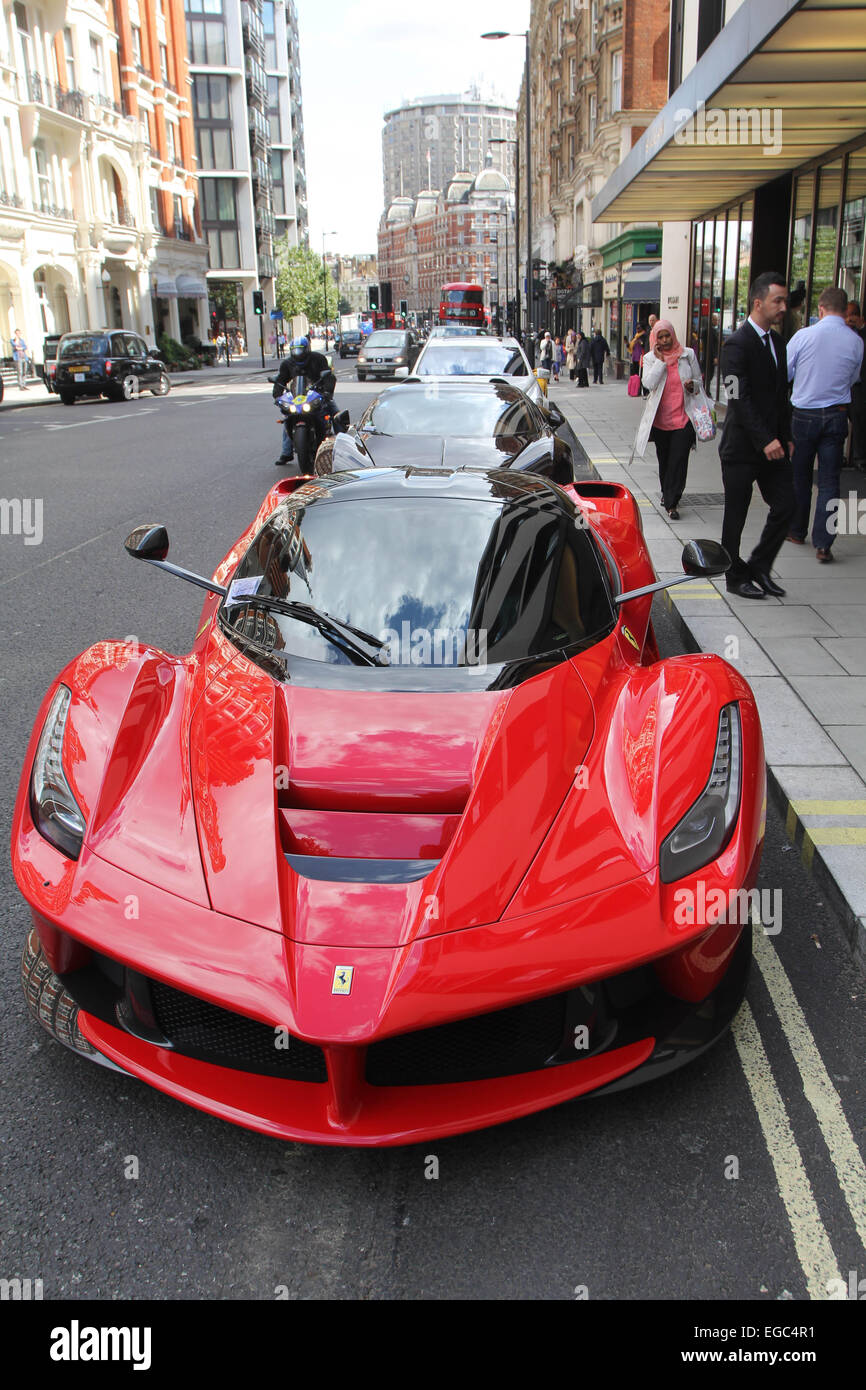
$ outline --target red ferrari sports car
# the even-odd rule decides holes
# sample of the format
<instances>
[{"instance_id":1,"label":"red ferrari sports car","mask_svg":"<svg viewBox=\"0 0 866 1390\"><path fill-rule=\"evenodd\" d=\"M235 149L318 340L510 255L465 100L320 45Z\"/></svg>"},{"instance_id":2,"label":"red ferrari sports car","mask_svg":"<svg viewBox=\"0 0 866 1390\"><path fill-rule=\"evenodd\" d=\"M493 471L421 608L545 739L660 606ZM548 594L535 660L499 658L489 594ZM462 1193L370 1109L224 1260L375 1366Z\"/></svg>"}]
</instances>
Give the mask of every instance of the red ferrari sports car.
<instances>
[{"instance_id":1,"label":"red ferrari sports car","mask_svg":"<svg viewBox=\"0 0 866 1390\"><path fill-rule=\"evenodd\" d=\"M633 496L617 483L558 485L535 475L401 467L281 480L210 580L169 564L166 529L143 525L127 541L128 552L208 590L194 646L185 657L125 642L101 641L71 662L45 696L27 751L11 836L14 872L34 918L22 960L25 992L33 1014L64 1044L210 1113L277 1137L326 1144L382 1145L413 1142L498 1123L592 1092L610 1091L661 1075L702 1052L725 1030L743 997L751 953L750 930L731 907L756 878L764 835L765 773L759 716L747 682L714 654L659 658L649 614L656 581ZM728 557L714 542L690 542L682 554L685 578L724 572Z\"/></svg>"}]
</instances>

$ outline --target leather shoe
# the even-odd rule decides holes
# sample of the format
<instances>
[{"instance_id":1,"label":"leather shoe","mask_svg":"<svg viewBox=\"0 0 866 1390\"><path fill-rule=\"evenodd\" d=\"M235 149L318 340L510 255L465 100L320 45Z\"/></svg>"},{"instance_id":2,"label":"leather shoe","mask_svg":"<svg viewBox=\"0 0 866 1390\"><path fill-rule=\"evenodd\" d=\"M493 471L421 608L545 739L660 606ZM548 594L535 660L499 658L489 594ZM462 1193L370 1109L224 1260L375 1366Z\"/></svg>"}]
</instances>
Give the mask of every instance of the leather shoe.
<instances>
[{"instance_id":1,"label":"leather shoe","mask_svg":"<svg viewBox=\"0 0 866 1390\"><path fill-rule=\"evenodd\" d=\"M727 585L727 592L743 598L759 599L763 600L765 596L764 590L751 580L747 578L735 583Z\"/></svg>"},{"instance_id":2,"label":"leather shoe","mask_svg":"<svg viewBox=\"0 0 866 1390\"><path fill-rule=\"evenodd\" d=\"M754 582L767 594L776 597L780 597L785 596L786 591L771 579L769 574L754 570L751 576Z\"/></svg>"},{"instance_id":3,"label":"leather shoe","mask_svg":"<svg viewBox=\"0 0 866 1390\"><path fill-rule=\"evenodd\" d=\"M792 534L788 534L786 538L788 542L798 545L805 545L805 540L796 536Z\"/></svg>"}]
</instances>

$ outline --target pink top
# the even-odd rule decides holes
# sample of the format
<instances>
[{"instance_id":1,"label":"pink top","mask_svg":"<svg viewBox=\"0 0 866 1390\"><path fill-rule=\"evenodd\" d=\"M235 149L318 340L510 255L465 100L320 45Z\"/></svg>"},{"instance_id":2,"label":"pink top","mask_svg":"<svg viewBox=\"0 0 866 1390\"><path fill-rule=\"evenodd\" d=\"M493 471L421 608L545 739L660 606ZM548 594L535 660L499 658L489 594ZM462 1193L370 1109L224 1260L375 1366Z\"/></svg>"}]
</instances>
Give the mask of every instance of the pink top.
<instances>
[{"instance_id":1,"label":"pink top","mask_svg":"<svg viewBox=\"0 0 866 1390\"><path fill-rule=\"evenodd\" d=\"M663 430L672 431L685 427L688 422L688 417L684 409L684 389L678 369L679 357L666 363L667 379L653 422L653 427Z\"/></svg>"}]
</instances>

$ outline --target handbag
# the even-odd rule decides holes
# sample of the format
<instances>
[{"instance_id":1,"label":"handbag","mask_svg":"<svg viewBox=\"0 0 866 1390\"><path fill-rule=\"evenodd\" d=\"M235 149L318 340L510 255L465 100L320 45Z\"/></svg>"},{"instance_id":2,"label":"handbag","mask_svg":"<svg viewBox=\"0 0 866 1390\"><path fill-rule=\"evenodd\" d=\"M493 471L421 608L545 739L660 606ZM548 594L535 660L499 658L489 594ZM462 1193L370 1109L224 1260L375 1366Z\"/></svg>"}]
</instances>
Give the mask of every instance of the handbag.
<instances>
[{"instance_id":1,"label":"handbag","mask_svg":"<svg viewBox=\"0 0 866 1390\"><path fill-rule=\"evenodd\" d=\"M640 374L634 374L628 378L627 390L629 397L637 397L640 393Z\"/></svg>"}]
</instances>

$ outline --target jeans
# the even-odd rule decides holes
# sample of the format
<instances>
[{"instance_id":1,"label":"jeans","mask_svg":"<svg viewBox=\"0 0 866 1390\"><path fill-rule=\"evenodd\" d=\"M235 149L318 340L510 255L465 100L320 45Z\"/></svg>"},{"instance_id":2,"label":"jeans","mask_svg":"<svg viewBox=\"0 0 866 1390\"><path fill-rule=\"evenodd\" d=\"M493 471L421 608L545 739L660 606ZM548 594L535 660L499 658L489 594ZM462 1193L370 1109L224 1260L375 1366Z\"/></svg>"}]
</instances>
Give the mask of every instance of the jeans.
<instances>
[{"instance_id":1,"label":"jeans","mask_svg":"<svg viewBox=\"0 0 866 1390\"><path fill-rule=\"evenodd\" d=\"M18 388L24 388L25 384L27 369L27 362L25 358L16 358L17 380Z\"/></svg>"},{"instance_id":2,"label":"jeans","mask_svg":"<svg viewBox=\"0 0 866 1390\"><path fill-rule=\"evenodd\" d=\"M293 459L294 453L291 433L284 422L282 432L282 445L281 456L285 459Z\"/></svg>"},{"instance_id":3,"label":"jeans","mask_svg":"<svg viewBox=\"0 0 866 1390\"><path fill-rule=\"evenodd\" d=\"M593 359L593 384L603 384L603 359Z\"/></svg>"},{"instance_id":4,"label":"jeans","mask_svg":"<svg viewBox=\"0 0 866 1390\"><path fill-rule=\"evenodd\" d=\"M816 549L829 550L835 537L826 527L831 503L839 502L843 453L848 431L848 413L845 407L835 406L816 410L793 409L792 432L795 447L792 462L796 509L791 525L791 534L801 540L805 540L809 525L812 499L813 469L816 453L818 461L818 495L811 539Z\"/></svg>"}]
</instances>

